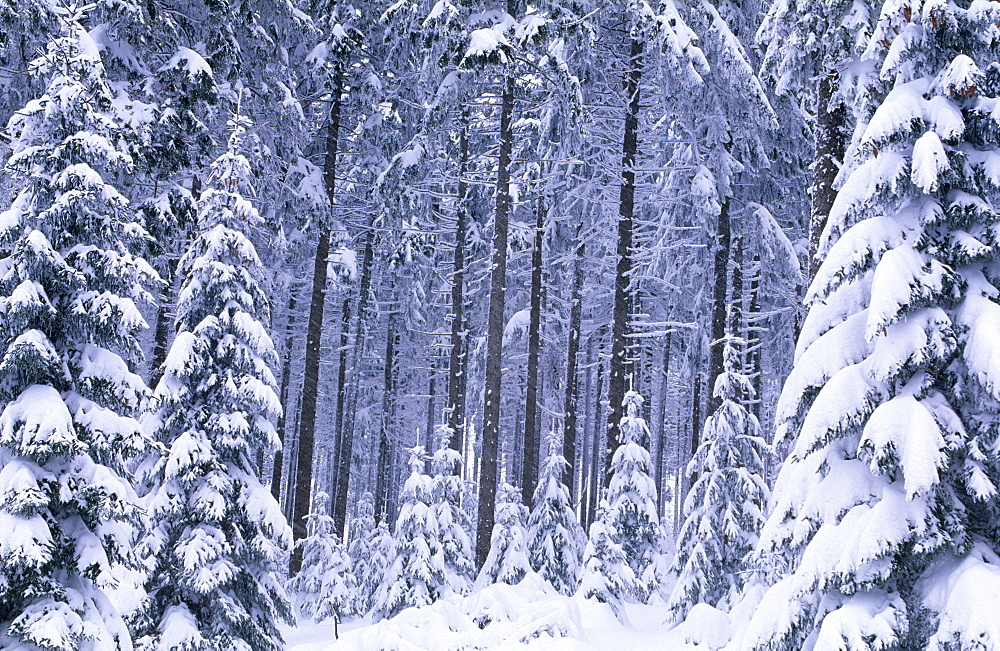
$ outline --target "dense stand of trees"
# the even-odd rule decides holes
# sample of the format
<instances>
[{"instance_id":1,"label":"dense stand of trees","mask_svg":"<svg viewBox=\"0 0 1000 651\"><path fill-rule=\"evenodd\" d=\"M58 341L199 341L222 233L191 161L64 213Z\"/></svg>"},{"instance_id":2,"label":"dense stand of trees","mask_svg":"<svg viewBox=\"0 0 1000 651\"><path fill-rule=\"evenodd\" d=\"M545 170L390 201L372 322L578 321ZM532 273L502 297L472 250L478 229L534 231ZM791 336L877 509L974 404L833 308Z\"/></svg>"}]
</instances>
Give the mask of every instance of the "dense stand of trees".
<instances>
[{"instance_id":1,"label":"dense stand of trees","mask_svg":"<svg viewBox=\"0 0 1000 651\"><path fill-rule=\"evenodd\" d=\"M989 627L927 587L947 583L951 565L971 564L997 582L997 387L992 341L996 312L998 49L994 5L800 1L478 0L165 2L129 5L36 0L17 8L0 0L0 149L9 171L0 178L0 513L24 544L0 543L0 640L63 650L80 643L157 645L281 647L276 624L291 612L278 579L288 571L301 613L393 613L484 582L516 581L533 569L564 593L582 591L617 606L661 593L673 534L679 534L671 608L679 620L699 601L725 609L752 592L765 600L746 629L750 646L874 640L883 646L964 645ZM145 570L147 599L135 614L116 613L104 594L120 565ZM804 559L843 557L847 537L860 539L850 567L804 566ZM872 543L866 521L892 515L894 528ZM200 562L178 569L177 559L196 547ZM890 605L865 620L874 598ZM855 628L821 622L863 619ZM837 507L816 507L829 492Z\"/></svg>"}]
</instances>

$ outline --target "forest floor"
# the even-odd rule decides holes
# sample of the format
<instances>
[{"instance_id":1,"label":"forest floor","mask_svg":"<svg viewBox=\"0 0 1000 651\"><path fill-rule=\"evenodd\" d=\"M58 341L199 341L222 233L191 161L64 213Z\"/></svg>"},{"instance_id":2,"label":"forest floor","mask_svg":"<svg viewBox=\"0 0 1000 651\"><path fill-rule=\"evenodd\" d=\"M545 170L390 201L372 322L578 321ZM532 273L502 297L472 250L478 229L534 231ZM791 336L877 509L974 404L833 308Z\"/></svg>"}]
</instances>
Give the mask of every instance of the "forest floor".
<instances>
[{"instance_id":1,"label":"forest floor","mask_svg":"<svg viewBox=\"0 0 1000 651\"><path fill-rule=\"evenodd\" d=\"M428 650L436 651L521 648L556 650L648 650L665 651L693 649L704 650L721 648L728 640L729 621L725 615L713 609L700 611L678 628L666 623L668 612L665 605L625 605L625 622L619 622L609 606L592 600L558 595L540 579L530 577L517 586L493 585L467 596L446 598L426 607L408 609L391 619L372 624L370 618L341 624L337 640L333 623L305 623L284 631L288 651L323 651L327 649L367 651L382 649L405 651Z\"/></svg>"}]
</instances>

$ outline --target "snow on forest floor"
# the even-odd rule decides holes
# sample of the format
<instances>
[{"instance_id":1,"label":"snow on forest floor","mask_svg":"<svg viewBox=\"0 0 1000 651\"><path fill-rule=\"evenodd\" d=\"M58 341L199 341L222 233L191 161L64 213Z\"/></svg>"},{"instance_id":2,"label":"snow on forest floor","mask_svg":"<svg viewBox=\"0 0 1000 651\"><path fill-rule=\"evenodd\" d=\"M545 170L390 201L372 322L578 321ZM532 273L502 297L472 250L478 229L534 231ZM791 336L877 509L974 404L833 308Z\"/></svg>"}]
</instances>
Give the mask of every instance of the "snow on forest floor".
<instances>
[{"instance_id":1,"label":"snow on forest floor","mask_svg":"<svg viewBox=\"0 0 1000 651\"><path fill-rule=\"evenodd\" d=\"M336 640L332 621L318 624L308 623L284 631L288 651L321 651L328 649L367 651L382 649L404 651L428 650L439 651L454 650L505 649L523 646L545 650L615 649L668 651L690 649L706 650L722 647L728 635L728 618L712 608L700 618L697 626L690 617L684 625L674 628L664 624L668 609L662 605L626 605L627 623L619 623L608 605L591 600L559 595L539 577L529 577L517 586L493 585L464 598L456 596L443 599L429 606L405 610L392 619L372 624L369 618L340 625L340 639Z\"/></svg>"}]
</instances>

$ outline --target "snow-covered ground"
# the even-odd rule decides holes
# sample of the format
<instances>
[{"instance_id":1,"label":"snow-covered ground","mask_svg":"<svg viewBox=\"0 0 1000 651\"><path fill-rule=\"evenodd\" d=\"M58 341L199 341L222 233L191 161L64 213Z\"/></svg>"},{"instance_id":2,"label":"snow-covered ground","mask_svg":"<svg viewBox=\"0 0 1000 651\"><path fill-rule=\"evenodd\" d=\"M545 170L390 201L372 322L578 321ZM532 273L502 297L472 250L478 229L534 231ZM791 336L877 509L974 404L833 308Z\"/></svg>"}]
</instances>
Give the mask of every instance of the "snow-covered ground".
<instances>
[{"instance_id":1,"label":"snow-covered ground","mask_svg":"<svg viewBox=\"0 0 1000 651\"><path fill-rule=\"evenodd\" d=\"M317 624L307 623L284 631L288 651L321 651L327 649L367 651L381 649L404 651L427 650L439 651L520 648L555 650L598 649L654 650L717 649L724 645L728 637L728 617L712 608L694 615L682 626L673 628L665 623L668 611L664 605L626 605L627 623L618 622L609 605L581 598L561 596L536 576L530 576L517 586L493 585L465 597L450 596L426 607L408 609L391 619L373 625L369 619L341 624L339 641L332 622Z\"/></svg>"}]
</instances>

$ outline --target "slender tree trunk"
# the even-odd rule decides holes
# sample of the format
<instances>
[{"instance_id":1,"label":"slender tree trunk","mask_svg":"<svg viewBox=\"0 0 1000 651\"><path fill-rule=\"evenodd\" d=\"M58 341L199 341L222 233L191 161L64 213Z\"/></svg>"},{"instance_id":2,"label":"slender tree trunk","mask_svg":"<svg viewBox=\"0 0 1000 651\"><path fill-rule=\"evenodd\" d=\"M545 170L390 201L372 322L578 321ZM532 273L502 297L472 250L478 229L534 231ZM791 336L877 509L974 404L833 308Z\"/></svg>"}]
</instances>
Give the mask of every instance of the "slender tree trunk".
<instances>
[{"instance_id":1,"label":"slender tree trunk","mask_svg":"<svg viewBox=\"0 0 1000 651\"><path fill-rule=\"evenodd\" d=\"M435 440L436 403L437 381L437 374L439 363L439 355L436 349L430 360L430 371L428 381L428 394L427 407L426 430L424 439L426 443L424 447L429 451L435 451L441 443L445 443L450 445L450 442L442 442Z\"/></svg>"},{"instance_id":2,"label":"slender tree trunk","mask_svg":"<svg viewBox=\"0 0 1000 651\"><path fill-rule=\"evenodd\" d=\"M358 295L358 305L355 331L348 360L347 391L343 416L343 427L340 437L340 449L338 455L338 463L336 495L333 517L336 532L342 536L347 522L347 507L351 466L353 458L354 428L358 387L354 386L352 391L351 383L357 384L355 374L363 358L367 340L368 305L370 300L374 255L374 232L373 223L369 221L365 241Z\"/></svg>"},{"instance_id":3,"label":"slender tree trunk","mask_svg":"<svg viewBox=\"0 0 1000 651\"><path fill-rule=\"evenodd\" d=\"M742 339L744 318L743 301L744 288L743 281L743 255L742 238L737 237L733 239L732 256L732 274L729 304L729 320L728 335ZM740 364L742 368L745 340L735 344L740 352Z\"/></svg>"},{"instance_id":4,"label":"slender tree trunk","mask_svg":"<svg viewBox=\"0 0 1000 651\"><path fill-rule=\"evenodd\" d=\"M513 144L512 118L514 95L514 78L507 73L502 94L500 123L498 173L497 177L490 294L488 313L483 426L482 435L476 552L476 567L482 569L488 555L494 521L495 496L496 492L501 396L502 352L502 337L504 328L508 233L508 224L510 209L510 169ZM516 15L511 9L516 0L509 0L508 13Z\"/></svg>"},{"instance_id":5,"label":"slender tree trunk","mask_svg":"<svg viewBox=\"0 0 1000 651\"><path fill-rule=\"evenodd\" d=\"M564 482L570 491L570 503L575 506L579 495L575 480L576 473L578 388L577 370L582 318L582 296L585 244L582 238L582 222L577 228L576 238L577 244L575 253L573 283L571 291L568 346L564 409L563 454L567 461L564 477Z\"/></svg>"},{"instance_id":6,"label":"slender tree trunk","mask_svg":"<svg viewBox=\"0 0 1000 651\"><path fill-rule=\"evenodd\" d=\"M673 331L668 331L665 337L661 368L660 397L656 422L658 434L658 439L656 449L654 476L658 493L658 512L663 513L663 495L665 487L663 473L665 451L667 440L667 405L669 401L669 374L671 357L672 337Z\"/></svg>"},{"instance_id":7,"label":"slender tree trunk","mask_svg":"<svg viewBox=\"0 0 1000 651\"><path fill-rule=\"evenodd\" d=\"M635 196L635 161L638 145L638 130L643 50L643 42L633 37L630 41L630 51L628 71L624 84L628 105L625 114L621 179L619 205L617 260L608 397L610 412L608 422L607 443L605 447L605 483L611 480L610 463L614 451L620 444L620 423L623 413L622 403L626 392L627 376L630 371L630 353L631 313L633 286L632 242Z\"/></svg>"},{"instance_id":8,"label":"slender tree trunk","mask_svg":"<svg viewBox=\"0 0 1000 651\"><path fill-rule=\"evenodd\" d=\"M755 393L752 403L754 415L760 418L762 379L761 365L762 343L760 337L761 328L760 319L760 299L761 261L760 254L754 254L749 292L749 302L747 318L747 343L746 348L748 372L750 376Z\"/></svg>"},{"instance_id":9,"label":"slender tree trunk","mask_svg":"<svg viewBox=\"0 0 1000 651\"><path fill-rule=\"evenodd\" d=\"M389 511L390 493L393 486L393 469L392 464L393 452L396 394L395 384L396 374L396 361L398 330L398 315L394 312L389 315L387 327L384 366L384 386L382 406L382 415L379 439L378 469L375 502L375 516L377 522L389 522Z\"/></svg>"},{"instance_id":10,"label":"slender tree trunk","mask_svg":"<svg viewBox=\"0 0 1000 651\"><path fill-rule=\"evenodd\" d=\"M544 199L540 197L538 201L532 259L531 298L529 327L525 409L521 482L522 500L526 504L531 501L538 479L539 442L537 409L538 405L539 364L541 345L541 324L543 304L544 283L543 256L545 214L546 210Z\"/></svg>"},{"instance_id":11,"label":"slender tree trunk","mask_svg":"<svg viewBox=\"0 0 1000 651\"><path fill-rule=\"evenodd\" d=\"M286 434L289 410L289 396L291 381L292 360L291 356L295 337L295 318L297 302L297 292L293 282L289 287L289 294L285 327L285 336L282 359L282 371L280 389L280 397L283 408L278 420L276 428L280 446L275 454L271 483L271 493L276 500L280 500L283 458L284 449L287 438Z\"/></svg>"},{"instance_id":12,"label":"slender tree trunk","mask_svg":"<svg viewBox=\"0 0 1000 651\"><path fill-rule=\"evenodd\" d=\"M731 248L731 231L729 215L730 198L724 198L717 222L714 259L715 269L713 307L711 331L710 361L708 371L708 380L711 386L723 369L723 353L727 322L728 276ZM713 413L720 403L709 386L709 413ZM697 437L692 447L697 450Z\"/></svg>"},{"instance_id":13,"label":"slender tree trunk","mask_svg":"<svg viewBox=\"0 0 1000 651\"><path fill-rule=\"evenodd\" d=\"M300 417L292 524L293 541L307 537L307 517L310 511L313 476L313 456L315 441L317 400L320 376L321 342L327 287L327 272L331 230L328 223L321 227L315 257L309 319L307 330L303 385L301 394ZM325 188L332 207L334 200L342 102L342 76L338 71L333 84L333 102L330 113L323 174ZM293 546L290 562L290 575L296 575L301 567L302 551L301 546Z\"/></svg>"},{"instance_id":14,"label":"slender tree trunk","mask_svg":"<svg viewBox=\"0 0 1000 651\"><path fill-rule=\"evenodd\" d=\"M817 92L817 111L814 130L815 156L811 194L811 212L809 228L809 278L813 278L818 270L820 262L818 252L821 236L837 193L835 181L844 158L849 139L847 131L848 112L845 104L834 96L840 79L837 70L831 70L820 76Z\"/></svg>"},{"instance_id":15,"label":"slender tree trunk","mask_svg":"<svg viewBox=\"0 0 1000 651\"><path fill-rule=\"evenodd\" d=\"M458 184L457 188L456 233L452 282L452 325L448 388L448 423L452 432L451 447L464 455L464 441L465 421L464 404L467 351L467 334L464 316L464 307L465 249L466 245L468 212L466 203L467 199L467 178L470 152L468 138L468 114L463 106L459 136L459 147L460 151Z\"/></svg>"},{"instance_id":16,"label":"slender tree trunk","mask_svg":"<svg viewBox=\"0 0 1000 651\"><path fill-rule=\"evenodd\" d=\"M586 520L588 531L590 524L594 522L601 495L601 491L604 484L602 473L604 466L602 462L602 453L604 434L602 427L603 419L599 417L594 419L594 429L592 439L591 459L592 463L590 470L591 476L589 502ZM599 350L596 383L597 393L595 397L597 401L598 413L602 411L601 397L604 389L604 364L602 359L604 347L602 343Z\"/></svg>"},{"instance_id":17,"label":"slender tree trunk","mask_svg":"<svg viewBox=\"0 0 1000 651\"><path fill-rule=\"evenodd\" d=\"M339 456L343 441L343 422L345 410L345 405L348 395L348 388L346 383L350 337L351 313L351 298L349 294L344 299L341 309L340 339L338 351L337 398L335 417L335 444L333 452L333 460L332 477L333 487L331 498L331 517L336 509L340 469Z\"/></svg>"}]
</instances>

